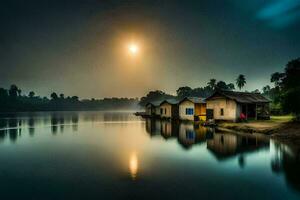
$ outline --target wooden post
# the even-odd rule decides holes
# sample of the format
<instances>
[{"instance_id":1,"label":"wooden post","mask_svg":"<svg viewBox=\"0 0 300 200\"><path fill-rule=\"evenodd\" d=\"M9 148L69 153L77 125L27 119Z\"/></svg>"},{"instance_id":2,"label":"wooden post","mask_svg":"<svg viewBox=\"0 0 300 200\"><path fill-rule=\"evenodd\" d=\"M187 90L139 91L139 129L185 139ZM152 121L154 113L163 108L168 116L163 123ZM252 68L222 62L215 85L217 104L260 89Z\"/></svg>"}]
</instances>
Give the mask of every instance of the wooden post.
<instances>
[{"instance_id":1,"label":"wooden post","mask_svg":"<svg viewBox=\"0 0 300 200\"><path fill-rule=\"evenodd\" d=\"M248 104L246 104L246 120L248 120Z\"/></svg>"},{"instance_id":2,"label":"wooden post","mask_svg":"<svg viewBox=\"0 0 300 200\"><path fill-rule=\"evenodd\" d=\"M257 102L255 105L255 120L257 120Z\"/></svg>"}]
</instances>

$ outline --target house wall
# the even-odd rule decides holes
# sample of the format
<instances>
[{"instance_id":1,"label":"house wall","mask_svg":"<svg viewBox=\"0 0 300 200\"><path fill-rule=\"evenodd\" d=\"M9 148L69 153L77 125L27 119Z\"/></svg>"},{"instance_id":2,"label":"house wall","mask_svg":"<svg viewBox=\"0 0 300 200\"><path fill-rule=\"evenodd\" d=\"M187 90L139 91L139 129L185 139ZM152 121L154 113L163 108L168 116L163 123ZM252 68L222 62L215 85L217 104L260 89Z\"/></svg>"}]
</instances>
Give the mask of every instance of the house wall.
<instances>
[{"instance_id":1,"label":"house wall","mask_svg":"<svg viewBox=\"0 0 300 200\"><path fill-rule=\"evenodd\" d=\"M146 112L146 114L151 115L151 105L147 105L145 110Z\"/></svg>"},{"instance_id":2,"label":"house wall","mask_svg":"<svg viewBox=\"0 0 300 200\"><path fill-rule=\"evenodd\" d=\"M160 109L163 109L163 113L159 115L162 117L171 118L172 108L172 106L171 105L167 103L162 103L164 104L160 105ZM166 113L165 111L166 109Z\"/></svg>"},{"instance_id":3,"label":"house wall","mask_svg":"<svg viewBox=\"0 0 300 200\"><path fill-rule=\"evenodd\" d=\"M155 106L155 115L160 116L160 106Z\"/></svg>"},{"instance_id":4,"label":"house wall","mask_svg":"<svg viewBox=\"0 0 300 200\"><path fill-rule=\"evenodd\" d=\"M217 99L213 99L207 100L207 109L213 109L213 111L214 119L219 120L229 120L236 121L237 117L237 103L233 100L228 99L224 98L215 98ZM222 117L221 112L221 111L222 107L224 111L224 115Z\"/></svg>"},{"instance_id":5,"label":"house wall","mask_svg":"<svg viewBox=\"0 0 300 200\"><path fill-rule=\"evenodd\" d=\"M194 103L193 103L190 101L186 100L182 102L179 105L179 118L182 120L194 120L194 115L187 115L186 112L186 108L192 108L194 111L195 114L195 108Z\"/></svg>"},{"instance_id":6,"label":"house wall","mask_svg":"<svg viewBox=\"0 0 300 200\"><path fill-rule=\"evenodd\" d=\"M200 120L206 121L206 104L202 103L197 103L199 104L195 104L195 115L199 116L200 114Z\"/></svg>"}]
</instances>

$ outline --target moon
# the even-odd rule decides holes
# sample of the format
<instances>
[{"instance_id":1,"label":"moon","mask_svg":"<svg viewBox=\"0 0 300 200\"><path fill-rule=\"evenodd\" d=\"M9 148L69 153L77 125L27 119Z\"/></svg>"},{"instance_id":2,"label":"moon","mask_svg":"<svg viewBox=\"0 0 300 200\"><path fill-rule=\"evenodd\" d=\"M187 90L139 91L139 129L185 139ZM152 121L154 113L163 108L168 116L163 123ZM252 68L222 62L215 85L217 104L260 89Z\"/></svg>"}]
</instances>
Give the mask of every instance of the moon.
<instances>
[{"instance_id":1,"label":"moon","mask_svg":"<svg viewBox=\"0 0 300 200\"><path fill-rule=\"evenodd\" d=\"M129 45L128 48L129 52L133 55L136 55L138 53L139 49L138 45L133 43Z\"/></svg>"}]
</instances>

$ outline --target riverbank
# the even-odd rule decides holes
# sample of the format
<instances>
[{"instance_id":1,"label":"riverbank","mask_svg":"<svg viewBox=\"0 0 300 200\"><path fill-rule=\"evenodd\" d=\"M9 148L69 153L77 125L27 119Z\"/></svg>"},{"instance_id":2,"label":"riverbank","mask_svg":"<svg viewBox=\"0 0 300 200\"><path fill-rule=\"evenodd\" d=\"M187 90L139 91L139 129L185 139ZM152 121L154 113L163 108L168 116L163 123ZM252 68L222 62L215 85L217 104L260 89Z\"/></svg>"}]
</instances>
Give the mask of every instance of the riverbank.
<instances>
[{"instance_id":1,"label":"riverbank","mask_svg":"<svg viewBox=\"0 0 300 200\"><path fill-rule=\"evenodd\" d=\"M299 146L300 146L300 123L293 122L292 120L292 116L272 116L270 120L260 120L254 121L256 120L246 122L238 123L225 122L219 123L217 128L221 131L235 132L244 133L259 133L261 134L268 135L273 138L277 139L283 142L293 144Z\"/></svg>"}]
</instances>

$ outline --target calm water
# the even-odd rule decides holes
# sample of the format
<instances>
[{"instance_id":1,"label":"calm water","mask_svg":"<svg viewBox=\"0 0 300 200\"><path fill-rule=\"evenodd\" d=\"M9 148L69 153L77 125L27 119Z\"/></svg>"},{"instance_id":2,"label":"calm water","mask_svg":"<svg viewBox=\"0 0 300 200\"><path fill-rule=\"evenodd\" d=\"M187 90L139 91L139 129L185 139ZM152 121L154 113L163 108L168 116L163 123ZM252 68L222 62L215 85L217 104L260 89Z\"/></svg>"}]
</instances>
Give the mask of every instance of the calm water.
<instances>
[{"instance_id":1,"label":"calm water","mask_svg":"<svg viewBox=\"0 0 300 200\"><path fill-rule=\"evenodd\" d=\"M45 113L5 115L0 116L0 199L154 199L215 199L219 198L260 199L300 199L300 149L289 147L264 137L251 135L247 136L220 133L216 133L212 130L190 124L178 124L149 120L145 121L129 113L123 112L106 113L102 112L59 112L55 113Z\"/></svg>"}]
</instances>

